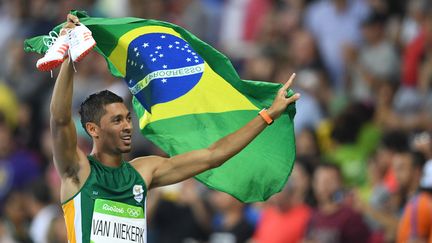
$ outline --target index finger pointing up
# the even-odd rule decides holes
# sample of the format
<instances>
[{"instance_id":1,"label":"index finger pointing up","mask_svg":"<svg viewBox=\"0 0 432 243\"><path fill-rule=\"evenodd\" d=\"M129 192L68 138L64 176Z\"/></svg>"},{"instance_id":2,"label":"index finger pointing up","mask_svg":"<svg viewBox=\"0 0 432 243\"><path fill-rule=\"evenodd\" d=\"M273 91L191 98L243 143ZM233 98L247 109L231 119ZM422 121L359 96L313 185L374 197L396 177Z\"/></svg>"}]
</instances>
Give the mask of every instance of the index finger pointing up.
<instances>
[{"instance_id":1,"label":"index finger pointing up","mask_svg":"<svg viewBox=\"0 0 432 243\"><path fill-rule=\"evenodd\" d=\"M296 75L294 72L290 77L289 79L282 87L283 90L287 90L291 85Z\"/></svg>"},{"instance_id":2,"label":"index finger pointing up","mask_svg":"<svg viewBox=\"0 0 432 243\"><path fill-rule=\"evenodd\" d=\"M294 72L290 77L288 81L283 85L281 89L286 91L291 85L296 75Z\"/></svg>"}]
</instances>

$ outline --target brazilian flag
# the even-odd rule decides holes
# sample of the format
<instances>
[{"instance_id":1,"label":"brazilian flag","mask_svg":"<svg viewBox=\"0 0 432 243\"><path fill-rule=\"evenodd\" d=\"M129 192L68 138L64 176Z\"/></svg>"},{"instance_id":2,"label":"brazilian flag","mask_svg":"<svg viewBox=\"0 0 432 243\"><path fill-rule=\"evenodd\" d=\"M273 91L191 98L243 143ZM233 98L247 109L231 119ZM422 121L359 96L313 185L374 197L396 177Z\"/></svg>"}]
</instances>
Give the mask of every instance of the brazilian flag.
<instances>
[{"instance_id":1,"label":"brazilian flag","mask_svg":"<svg viewBox=\"0 0 432 243\"><path fill-rule=\"evenodd\" d=\"M81 12L74 11L82 23L90 29L97 44L96 51L105 57L110 71L114 76L123 78L133 96L133 106L138 116L142 134L171 156L197 149L206 148L219 139L235 131L257 116L258 111L271 105L274 98L281 84L241 80L227 57L182 28L173 24L160 21L135 18L92 18ZM295 157L295 143L293 127L293 120L295 113L295 107L292 103L277 121L266 129L242 151L220 167L199 174L195 177L210 188L226 192L244 202L264 201L283 188L292 169ZM48 49L43 43L43 35L25 41L25 50L43 53ZM61 24L53 30L59 32Z\"/></svg>"}]
</instances>

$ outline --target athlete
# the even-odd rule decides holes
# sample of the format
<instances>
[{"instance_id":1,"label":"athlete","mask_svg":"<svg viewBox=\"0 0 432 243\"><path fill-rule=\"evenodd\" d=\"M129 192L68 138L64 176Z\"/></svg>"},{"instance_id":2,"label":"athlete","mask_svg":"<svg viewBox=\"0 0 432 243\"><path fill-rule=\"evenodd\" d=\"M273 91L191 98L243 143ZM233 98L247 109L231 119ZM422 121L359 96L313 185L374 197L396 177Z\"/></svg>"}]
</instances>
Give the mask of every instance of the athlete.
<instances>
[{"instance_id":1,"label":"athlete","mask_svg":"<svg viewBox=\"0 0 432 243\"><path fill-rule=\"evenodd\" d=\"M131 143L132 129L131 114L120 97L109 91L103 91L89 96L82 104L80 109L81 123L94 142L90 155L86 155L77 145L77 135L72 117L71 106L73 91L73 61L68 58L62 64L54 88L50 106L50 124L53 141L53 150L55 166L61 178L61 199L66 222L69 242L146 242L145 204L148 190L182 181L209 169L217 167L239 152L267 127L269 119L277 119L290 103L294 102L300 97L297 93L287 99L286 95L295 75L288 80L278 92L274 102L264 115L258 116L237 131L217 141L209 147L168 158L153 156L140 157L126 163L122 158L122 154L131 152ZM66 28L72 28L80 22L74 15L68 15Z\"/></svg>"}]
</instances>

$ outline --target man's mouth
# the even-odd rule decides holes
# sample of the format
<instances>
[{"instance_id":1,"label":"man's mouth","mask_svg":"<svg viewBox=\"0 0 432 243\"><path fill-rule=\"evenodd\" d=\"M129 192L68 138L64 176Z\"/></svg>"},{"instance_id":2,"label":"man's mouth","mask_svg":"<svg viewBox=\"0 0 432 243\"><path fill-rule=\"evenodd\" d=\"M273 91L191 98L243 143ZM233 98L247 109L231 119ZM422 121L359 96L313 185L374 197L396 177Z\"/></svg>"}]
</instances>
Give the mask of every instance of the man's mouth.
<instances>
[{"instance_id":1,"label":"man's mouth","mask_svg":"<svg viewBox=\"0 0 432 243\"><path fill-rule=\"evenodd\" d=\"M121 138L124 142L129 143L131 142L131 135L124 135L126 136L122 136Z\"/></svg>"}]
</instances>

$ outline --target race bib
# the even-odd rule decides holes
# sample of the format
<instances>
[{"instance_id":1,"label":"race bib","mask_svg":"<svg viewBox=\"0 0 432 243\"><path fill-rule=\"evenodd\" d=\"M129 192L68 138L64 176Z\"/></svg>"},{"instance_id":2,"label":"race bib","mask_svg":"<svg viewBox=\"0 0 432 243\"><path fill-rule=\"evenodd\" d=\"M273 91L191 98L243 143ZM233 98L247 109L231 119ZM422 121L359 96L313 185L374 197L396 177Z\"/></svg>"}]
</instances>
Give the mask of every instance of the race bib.
<instances>
[{"instance_id":1,"label":"race bib","mask_svg":"<svg viewBox=\"0 0 432 243\"><path fill-rule=\"evenodd\" d=\"M124 203L101 199L96 199L95 202L92 221L90 243L122 243L131 242L146 243L146 223L143 207L132 206Z\"/></svg>"}]
</instances>

